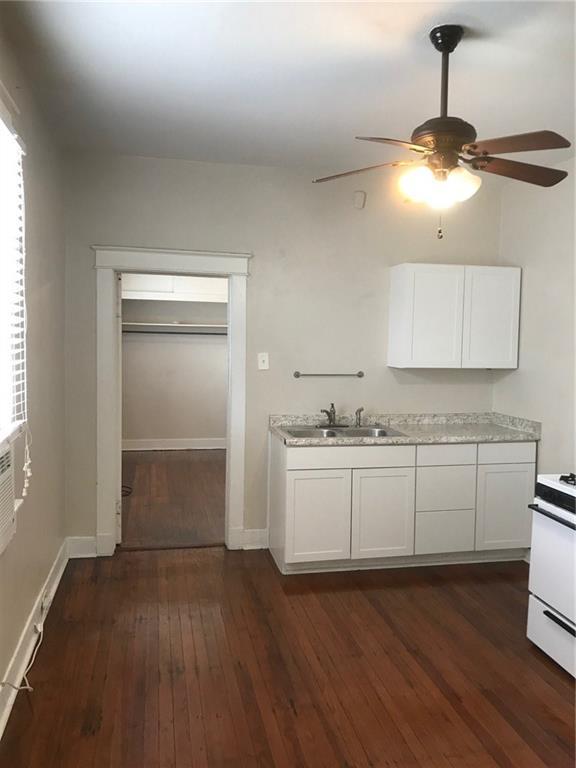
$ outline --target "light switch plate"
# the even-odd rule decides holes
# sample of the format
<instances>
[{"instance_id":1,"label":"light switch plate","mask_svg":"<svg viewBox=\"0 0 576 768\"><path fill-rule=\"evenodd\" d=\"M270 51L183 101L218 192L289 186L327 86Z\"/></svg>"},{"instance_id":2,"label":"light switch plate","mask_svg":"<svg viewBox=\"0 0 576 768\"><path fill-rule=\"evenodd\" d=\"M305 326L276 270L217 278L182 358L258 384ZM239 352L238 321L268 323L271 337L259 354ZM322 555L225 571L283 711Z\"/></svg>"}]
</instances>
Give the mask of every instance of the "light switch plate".
<instances>
[{"instance_id":1,"label":"light switch plate","mask_svg":"<svg viewBox=\"0 0 576 768\"><path fill-rule=\"evenodd\" d=\"M257 354L258 364L258 370L269 370L269 356L267 352L262 352Z\"/></svg>"}]
</instances>

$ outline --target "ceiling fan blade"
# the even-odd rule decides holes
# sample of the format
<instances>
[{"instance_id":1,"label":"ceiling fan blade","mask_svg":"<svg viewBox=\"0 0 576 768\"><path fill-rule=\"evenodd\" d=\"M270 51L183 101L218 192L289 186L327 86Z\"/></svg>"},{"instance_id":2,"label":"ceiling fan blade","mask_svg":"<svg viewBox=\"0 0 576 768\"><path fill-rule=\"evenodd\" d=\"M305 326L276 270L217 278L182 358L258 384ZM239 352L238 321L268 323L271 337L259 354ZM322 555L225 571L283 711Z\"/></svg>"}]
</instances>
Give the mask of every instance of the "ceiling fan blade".
<instances>
[{"instance_id":1,"label":"ceiling fan blade","mask_svg":"<svg viewBox=\"0 0 576 768\"><path fill-rule=\"evenodd\" d=\"M427 147L406 141L387 138L356 136L357 140L388 144L419 152L427 152L431 151Z\"/></svg>"},{"instance_id":2,"label":"ceiling fan blade","mask_svg":"<svg viewBox=\"0 0 576 768\"><path fill-rule=\"evenodd\" d=\"M552 149L570 147L570 142L560 135L552 131L546 130L497 138L471 143L463 146L462 150L468 154L476 156L484 154L488 155Z\"/></svg>"},{"instance_id":3,"label":"ceiling fan blade","mask_svg":"<svg viewBox=\"0 0 576 768\"><path fill-rule=\"evenodd\" d=\"M314 179L312 183L320 183L344 177L349 176L384 167L392 167L408 165L418 161L394 161L370 166L350 171L340 173L320 178Z\"/></svg>"},{"instance_id":4,"label":"ceiling fan blade","mask_svg":"<svg viewBox=\"0 0 576 768\"><path fill-rule=\"evenodd\" d=\"M552 168L513 161L507 159L490 157L483 157L468 161L472 168L476 170L499 175L525 182L545 187L553 186L563 180L568 174L566 171Z\"/></svg>"}]
</instances>

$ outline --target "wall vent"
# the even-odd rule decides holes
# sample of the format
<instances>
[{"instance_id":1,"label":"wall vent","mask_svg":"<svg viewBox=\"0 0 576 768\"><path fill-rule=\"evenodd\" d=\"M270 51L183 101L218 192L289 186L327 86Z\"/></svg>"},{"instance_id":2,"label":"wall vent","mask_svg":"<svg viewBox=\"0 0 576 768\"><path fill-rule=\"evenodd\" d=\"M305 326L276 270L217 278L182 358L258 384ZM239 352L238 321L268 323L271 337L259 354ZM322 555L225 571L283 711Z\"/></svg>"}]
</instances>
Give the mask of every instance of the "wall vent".
<instances>
[{"instance_id":1,"label":"wall vent","mask_svg":"<svg viewBox=\"0 0 576 768\"><path fill-rule=\"evenodd\" d=\"M0 454L0 554L2 553L14 535L16 528L13 463L12 450L10 449Z\"/></svg>"}]
</instances>

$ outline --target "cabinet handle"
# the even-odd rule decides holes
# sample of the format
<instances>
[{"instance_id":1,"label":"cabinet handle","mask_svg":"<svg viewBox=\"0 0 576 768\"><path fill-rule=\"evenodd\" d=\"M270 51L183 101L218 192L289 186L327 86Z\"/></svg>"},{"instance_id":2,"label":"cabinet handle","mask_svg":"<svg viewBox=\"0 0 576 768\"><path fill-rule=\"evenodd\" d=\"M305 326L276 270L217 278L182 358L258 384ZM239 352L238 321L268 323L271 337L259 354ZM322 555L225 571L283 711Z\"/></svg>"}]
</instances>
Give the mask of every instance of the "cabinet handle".
<instances>
[{"instance_id":1,"label":"cabinet handle","mask_svg":"<svg viewBox=\"0 0 576 768\"><path fill-rule=\"evenodd\" d=\"M537 504L529 504L528 507L534 511L562 525L571 529L572 530L576 530L576 524L566 520L546 510L541 509Z\"/></svg>"},{"instance_id":2,"label":"cabinet handle","mask_svg":"<svg viewBox=\"0 0 576 768\"><path fill-rule=\"evenodd\" d=\"M563 629L567 632L573 637L576 637L576 630L571 626L562 620L550 611L545 609L543 612L544 615Z\"/></svg>"}]
</instances>

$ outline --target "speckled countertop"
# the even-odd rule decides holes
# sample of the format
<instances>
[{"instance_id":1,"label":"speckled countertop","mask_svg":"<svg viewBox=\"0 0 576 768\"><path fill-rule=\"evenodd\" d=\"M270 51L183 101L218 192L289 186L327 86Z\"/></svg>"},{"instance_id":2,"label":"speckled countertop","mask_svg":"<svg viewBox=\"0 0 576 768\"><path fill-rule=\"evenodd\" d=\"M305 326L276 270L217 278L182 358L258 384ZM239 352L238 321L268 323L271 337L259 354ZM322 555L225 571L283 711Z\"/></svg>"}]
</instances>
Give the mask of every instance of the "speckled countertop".
<instances>
[{"instance_id":1,"label":"speckled countertop","mask_svg":"<svg viewBox=\"0 0 576 768\"><path fill-rule=\"evenodd\" d=\"M311 437L293 437L285 429L320 425L327 426L324 414L301 415L270 415L270 430L289 447L375 445L510 442L532 442L540 439L541 425L537 422L493 412L477 413L419 414L363 414L362 426L382 425L390 427L403 434L383 437L354 437L343 434L333 438ZM354 417L350 415L338 415L338 423L354 425Z\"/></svg>"}]
</instances>

